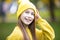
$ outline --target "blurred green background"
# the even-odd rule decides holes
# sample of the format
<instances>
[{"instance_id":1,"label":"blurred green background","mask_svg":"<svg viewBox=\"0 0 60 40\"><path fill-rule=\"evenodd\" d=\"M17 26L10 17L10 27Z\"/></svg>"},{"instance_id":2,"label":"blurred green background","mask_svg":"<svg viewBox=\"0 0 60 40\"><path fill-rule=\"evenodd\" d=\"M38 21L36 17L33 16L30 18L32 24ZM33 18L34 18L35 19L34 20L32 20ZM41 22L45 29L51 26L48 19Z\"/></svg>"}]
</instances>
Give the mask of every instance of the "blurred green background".
<instances>
[{"instance_id":1,"label":"blurred green background","mask_svg":"<svg viewBox=\"0 0 60 40\"><path fill-rule=\"evenodd\" d=\"M54 0L53 3L54 6L52 6L52 4L50 5L50 1L49 0L30 0L31 2L36 5L37 8L39 11L40 12L40 16L49 22L50 25L52 26L55 32L55 34L56 36L55 36L55 40L60 40L60 4L59 4L60 3L59 0ZM6 20L3 20L3 17L0 16L0 40L6 40L6 37L13 31L14 28L17 25L17 17L16 17L16 13L10 13L10 12L6 12L6 17L4 19ZM9 3L10 4L16 1L13 1L11 2L11 0L6 0L5 2ZM2 1L0 0L1 3ZM50 9L52 9L50 10ZM53 10L51 11L51 10ZM51 13L53 13L51 14ZM17 1L17 0L16 0ZM52 8L51 7L52 7ZM53 15L52 15L53 14ZM3 21L2 20L3 20Z\"/></svg>"}]
</instances>

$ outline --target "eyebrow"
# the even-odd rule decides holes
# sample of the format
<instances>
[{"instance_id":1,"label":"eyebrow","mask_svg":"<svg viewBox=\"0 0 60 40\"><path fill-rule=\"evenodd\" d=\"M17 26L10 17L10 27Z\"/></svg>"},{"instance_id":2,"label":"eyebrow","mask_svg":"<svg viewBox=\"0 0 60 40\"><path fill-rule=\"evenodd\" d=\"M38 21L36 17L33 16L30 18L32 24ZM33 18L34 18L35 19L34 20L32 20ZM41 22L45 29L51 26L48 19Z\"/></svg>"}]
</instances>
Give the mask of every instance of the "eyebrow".
<instances>
[{"instance_id":1,"label":"eyebrow","mask_svg":"<svg viewBox=\"0 0 60 40\"><path fill-rule=\"evenodd\" d=\"M29 12L29 10L24 11L27 12ZM31 12L34 13L34 11Z\"/></svg>"}]
</instances>

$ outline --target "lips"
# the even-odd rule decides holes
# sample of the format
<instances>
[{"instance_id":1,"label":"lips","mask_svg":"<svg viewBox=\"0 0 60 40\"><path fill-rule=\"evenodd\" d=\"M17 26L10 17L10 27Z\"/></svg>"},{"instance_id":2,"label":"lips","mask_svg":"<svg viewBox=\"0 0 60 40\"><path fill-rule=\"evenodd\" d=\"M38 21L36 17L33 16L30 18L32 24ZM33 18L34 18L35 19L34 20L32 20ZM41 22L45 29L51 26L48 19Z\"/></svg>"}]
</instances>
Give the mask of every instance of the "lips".
<instances>
[{"instance_id":1,"label":"lips","mask_svg":"<svg viewBox=\"0 0 60 40\"><path fill-rule=\"evenodd\" d=\"M28 21L26 22L32 21L31 18L26 18L24 19Z\"/></svg>"}]
</instances>

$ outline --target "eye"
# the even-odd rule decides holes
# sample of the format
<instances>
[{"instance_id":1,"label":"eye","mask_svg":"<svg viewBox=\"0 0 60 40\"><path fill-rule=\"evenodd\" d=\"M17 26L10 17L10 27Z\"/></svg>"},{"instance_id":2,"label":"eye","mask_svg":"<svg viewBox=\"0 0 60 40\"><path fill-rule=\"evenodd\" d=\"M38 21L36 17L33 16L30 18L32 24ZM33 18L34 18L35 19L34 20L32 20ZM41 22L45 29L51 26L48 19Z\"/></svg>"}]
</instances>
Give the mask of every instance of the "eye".
<instances>
[{"instance_id":1,"label":"eye","mask_svg":"<svg viewBox=\"0 0 60 40\"><path fill-rule=\"evenodd\" d=\"M33 12L30 14L34 16L34 12Z\"/></svg>"},{"instance_id":2,"label":"eye","mask_svg":"<svg viewBox=\"0 0 60 40\"><path fill-rule=\"evenodd\" d=\"M29 13L29 11L24 12L27 13Z\"/></svg>"}]
</instances>

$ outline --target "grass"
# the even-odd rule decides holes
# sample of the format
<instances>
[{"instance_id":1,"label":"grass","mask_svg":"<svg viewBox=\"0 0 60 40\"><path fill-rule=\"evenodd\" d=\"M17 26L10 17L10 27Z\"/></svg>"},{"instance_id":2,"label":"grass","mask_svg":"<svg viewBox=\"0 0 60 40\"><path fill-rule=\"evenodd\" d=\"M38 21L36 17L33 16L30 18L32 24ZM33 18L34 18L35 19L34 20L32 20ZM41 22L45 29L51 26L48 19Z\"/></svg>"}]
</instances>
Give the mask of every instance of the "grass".
<instances>
[{"instance_id":1,"label":"grass","mask_svg":"<svg viewBox=\"0 0 60 40\"><path fill-rule=\"evenodd\" d=\"M0 40L5 40L8 35L10 34L16 25L16 23L0 23Z\"/></svg>"}]
</instances>

